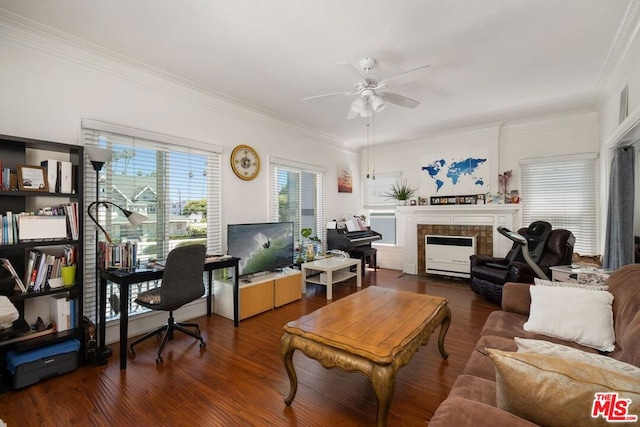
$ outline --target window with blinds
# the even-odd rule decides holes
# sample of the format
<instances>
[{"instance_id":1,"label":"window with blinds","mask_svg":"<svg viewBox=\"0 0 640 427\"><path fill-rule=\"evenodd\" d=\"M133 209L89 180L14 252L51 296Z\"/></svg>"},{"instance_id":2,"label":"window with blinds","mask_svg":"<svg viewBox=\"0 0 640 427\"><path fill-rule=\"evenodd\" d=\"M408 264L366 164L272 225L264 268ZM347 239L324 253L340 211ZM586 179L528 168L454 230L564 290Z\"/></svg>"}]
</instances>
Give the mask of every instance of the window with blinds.
<instances>
[{"instance_id":1,"label":"window with blinds","mask_svg":"<svg viewBox=\"0 0 640 427\"><path fill-rule=\"evenodd\" d=\"M369 209L369 225L371 229L381 234L383 238L375 243L396 244L396 233L395 200L385 195L391 188L401 177L401 172L391 172L387 173L377 174L375 180L369 179L362 179L362 186L363 190L362 197L362 201L363 209Z\"/></svg>"},{"instance_id":2,"label":"window with blinds","mask_svg":"<svg viewBox=\"0 0 640 427\"><path fill-rule=\"evenodd\" d=\"M548 221L554 228L562 228L571 231L576 239L574 251L584 255L597 255L598 206L597 153L553 158L528 159L520 161L522 211L522 223L524 227L533 222L539 220Z\"/></svg>"},{"instance_id":3,"label":"window with blinds","mask_svg":"<svg viewBox=\"0 0 640 427\"><path fill-rule=\"evenodd\" d=\"M401 177L401 172L378 173L375 180L369 179L362 179L362 186L363 190L362 197L362 204L364 209L375 209L395 207L396 203L395 200L385 195L391 188Z\"/></svg>"},{"instance_id":4,"label":"window with blinds","mask_svg":"<svg viewBox=\"0 0 640 427\"><path fill-rule=\"evenodd\" d=\"M115 244L129 242L135 243L137 250L137 258L142 264L154 259L163 260L174 247L190 244L206 244L208 253L221 253L221 156L219 151L192 148L176 143L176 139L144 132L143 137L137 137L138 130L104 125L108 130L101 130L101 123L83 123L83 138L86 146L97 146L113 150L111 161L106 163L97 174L88 159L85 168L85 214L90 203L98 200L111 202L127 210L145 215L148 219L142 225L132 226L122 212L115 208L107 209L102 206L96 211L92 207L92 212L101 225L111 236ZM93 222L86 217L85 272L85 312L92 314L96 309L96 235L99 241L105 241L104 235L97 233ZM108 290L107 319L113 318L118 314L111 303L118 294L117 287ZM130 302L130 315L144 309ZM158 284L149 284L137 291L143 291ZM131 301L137 296L136 288L132 289Z\"/></svg>"},{"instance_id":5,"label":"window with blinds","mask_svg":"<svg viewBox=\"0 0 640 427\"><path fill-rule=\"evenodd\" d=\"M325 191L325 170L319 167L303 164L282 159L271 159L270 169L271 188L270 193L270 220L274 222L281 222L290 221L294 223L294 236L297 242L302 242L302 237L299 231L303 228L310 228L313 236L317 236L324 246L326 242ZM324 247L318 249L323 251Z\"/></svg>"}]
</instances>

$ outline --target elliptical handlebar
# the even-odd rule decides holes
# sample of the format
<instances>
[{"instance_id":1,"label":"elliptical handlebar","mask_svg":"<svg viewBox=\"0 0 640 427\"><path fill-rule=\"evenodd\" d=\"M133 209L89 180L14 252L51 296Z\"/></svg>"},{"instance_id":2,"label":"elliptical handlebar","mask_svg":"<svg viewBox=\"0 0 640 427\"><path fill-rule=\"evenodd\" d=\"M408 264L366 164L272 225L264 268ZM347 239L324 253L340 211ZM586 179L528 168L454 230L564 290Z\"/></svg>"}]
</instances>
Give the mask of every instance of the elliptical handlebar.
<instances>
[{"instance_id":1,"label":"elliptical handlebar","mask_svg":"<svg viewBox=\"0 0 640 427\"><path fill-rule=\"evenodd\" d=\"M540 268L531 258L527 240L525 237L506 228L498 225L497 230L498 232L519 245L520 245L520 249L524 259L540 279L546 280L550 280L548 277Z\"/></svg>"},{"instance_id":2,"label":"elliptical handlebar","mask_svg":"<svg viewBox=\"0 0 640 427\"><path fill-rule=\"evenodd\" d=\"M498 232L511 240L515 243L519 244L519 245L523 246L527 245L527 241L525 237L518 233L512 231L506 228L507 227L498 226L497 229Z\"/></svg>"}]
</instances>

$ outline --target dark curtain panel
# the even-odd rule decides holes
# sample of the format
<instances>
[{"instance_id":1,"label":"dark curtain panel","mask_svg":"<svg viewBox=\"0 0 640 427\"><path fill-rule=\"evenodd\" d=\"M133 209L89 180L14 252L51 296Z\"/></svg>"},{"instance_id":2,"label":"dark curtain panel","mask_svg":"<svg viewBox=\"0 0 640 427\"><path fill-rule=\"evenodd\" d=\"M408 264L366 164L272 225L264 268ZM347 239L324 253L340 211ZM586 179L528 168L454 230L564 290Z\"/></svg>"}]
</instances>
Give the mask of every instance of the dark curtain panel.
<instances>
[{"instance_id":1,"label":"dark curtain panel","mask_svg":"<svg viewBox=\"0 0 640 427\"><path fill-rule=\"evenodd\" d=\"M607 225L603 267L609 269L615 269L634 262L634 209L635 155L633 147L621 147L614 149L611 166L608 207L607 212Z\"/></svg>"}]
</instances>

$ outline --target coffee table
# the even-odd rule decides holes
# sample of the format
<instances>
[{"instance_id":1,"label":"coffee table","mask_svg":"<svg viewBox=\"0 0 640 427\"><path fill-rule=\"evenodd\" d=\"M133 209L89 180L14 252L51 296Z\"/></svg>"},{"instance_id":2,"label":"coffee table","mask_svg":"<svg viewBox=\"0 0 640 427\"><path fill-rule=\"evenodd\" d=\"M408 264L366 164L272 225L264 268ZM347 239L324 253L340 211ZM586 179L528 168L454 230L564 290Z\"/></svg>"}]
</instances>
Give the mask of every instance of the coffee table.
<instances>
[{"instance_id":1,"label":"coffee table","mask_svg":"<svg viewBox=\"0 0 640 427\"><path fill-rule=\"evenodd\" d=\"M295 350L300 350L307 356L318 361L326 368L339 368L348 372L359 372L371 381L378 402L377 421L379 426L385 426L394 390L397 371L408 363L415 352L422 346L427 344L431 335L436 328L440 327L437 347L444 360L449 356L444 349L444 341L451 319L451 313L445 298L372 286L350 295L286 324L281 342L281 354L290 382L290 391L283 401L290 406L297 392L297 377L292 358Z\"/></svg>"}]
</instances>

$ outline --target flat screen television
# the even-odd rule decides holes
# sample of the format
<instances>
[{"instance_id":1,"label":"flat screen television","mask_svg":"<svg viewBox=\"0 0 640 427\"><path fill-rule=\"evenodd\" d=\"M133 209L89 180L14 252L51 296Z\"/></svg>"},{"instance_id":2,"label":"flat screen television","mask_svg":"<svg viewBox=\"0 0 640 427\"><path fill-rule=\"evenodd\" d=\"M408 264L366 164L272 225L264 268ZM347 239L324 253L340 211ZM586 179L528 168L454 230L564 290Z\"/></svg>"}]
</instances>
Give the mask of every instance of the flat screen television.
<instances>
[{"instance_id":1,"label":"flat screen television","mask_svg":"<svg viewBox=\"0 0 640 427\"><path fill-rule=\"evenodd\" d=\"M275 222L269 223L229 224L227 228L227 254L241 259L239 263L239 275L244 277L263 272L267 272L289 267L293 264L294 250L293 222Z\"/></svg>"}]
</instances>

